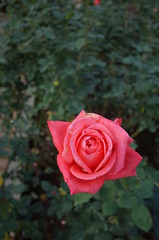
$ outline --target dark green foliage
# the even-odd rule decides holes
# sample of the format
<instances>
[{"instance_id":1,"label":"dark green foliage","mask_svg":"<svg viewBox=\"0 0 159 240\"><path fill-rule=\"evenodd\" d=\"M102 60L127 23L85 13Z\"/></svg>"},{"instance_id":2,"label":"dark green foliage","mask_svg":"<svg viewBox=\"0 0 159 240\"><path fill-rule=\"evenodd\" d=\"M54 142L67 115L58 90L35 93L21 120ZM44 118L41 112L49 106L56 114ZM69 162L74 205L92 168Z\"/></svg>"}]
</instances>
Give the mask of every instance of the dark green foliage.
<instances>
[{"instance_id":1,"label":"dark green foliage","mask_svg":"<svg viewBox=\"0 0 159 240\"><path fill-rule=\"evenodd\" d=\"M159 185L159 162L157 158L159 154L157 149L159 141L157 137L159 113L159 41L159 3L155 1L142 0L138 1L102 1L100 5L94 6L92 1L36 0L30 1L1 0L0 5L0 104L2 124L0 128L5 134L0 139L0 156L9 157L11 161L17 161L17 168L3 175L3 180L11 179L11 183L5 186L0 183L0 239L8 239L10 232L15 232L16 239L47 240L86 240L132 240L159 239L158 203L159 199L158 189ZM46 122L49 119L71 121L83 108L88 112L95 112L112 119L119 117L123 117L123 126L137 141L132 147L136 149L144 156L144 160L137 169L138 177L106 182L99 192L93 196L85 194L70 196L69 191L62 178L56 163L56 151L53 146Z\"/></svg>"}]
</instances>

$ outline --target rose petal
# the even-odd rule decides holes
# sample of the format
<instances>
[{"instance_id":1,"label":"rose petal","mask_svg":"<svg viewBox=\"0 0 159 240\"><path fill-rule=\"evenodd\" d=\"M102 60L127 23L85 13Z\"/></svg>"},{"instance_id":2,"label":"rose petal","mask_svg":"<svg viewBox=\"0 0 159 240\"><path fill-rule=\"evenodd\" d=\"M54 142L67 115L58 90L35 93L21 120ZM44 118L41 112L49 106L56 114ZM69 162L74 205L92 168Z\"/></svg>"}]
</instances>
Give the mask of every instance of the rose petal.
<instances>
[{"instance_id":1,"label":"rose petal","mask_svg":"<svg viewBox=\"0 0 159 240\"><path fill-rule=\"evenodd\" d=\"M78 120L76 117L77 120L72 122L67 130L66 135L64 141L64 145L62 146L64 146L63 150L62 155L66 161L70 163L73 162L72 153L71 154L70 144L70 140L75 130L80 129L82 132L82 128L83 129L87 127L95 122L95 120L91 119L79 118Z\"/></svg>"},{"instance_id":2,"label":"rose petal","mask_svg":"<svg viewBox=\"0 0 159 240\"><path fill-rule=\"evenodd\" d=\"M113 154L112 155L109 160L103 168L97 172L93 173L89 173L83 172L81 168L80 169L79 165L75 164L70 168L71 173L76 177L83 180L90 180L95 179L104 175L109 172L115 163L116 157L115 153Z\"/></svg>"},{"instance_id":3,"label":"rose petal","mask_svg":"<svg viewBox=\"0 0 159 240\"><path fill-rule=\"evenodd\" d=\"M67 163L60 154L57 157L57 161L59 168L63 175L65 181L69 187L70 189L71 195L73 194L86 192L92 194L94 194L100 189L104 182L104 178L106 178L103 176L93 180L89 181L79 179L72 175L72 174L70 171L70 164Z\"/></svg>"},{"instance_id":4,"label":"rose petal","mask_svg":"<svg viewBox=\"0 0 159 240\"><path fill-rule=\"evenodd\" d=\"M100 169L105 165L107 161L110 157L110 156L112 153L113 146L112 141L108 135L104 133L102 134L105 136L107 143L107 151L103 159L100 163L95 170L95 172L98 172L99 170Z\"/></svg>"},{"instance_id":5,"label":"rose petal","mask_svg":"<svg viewBox=\"0 0 159 240\"><path fill-rule=\"evenodd\" d=\"M79 127L73 134L70 140L70 143L71 151L74 161L86 171L86 172L91 173L92 173L92 170L87 163L87 161L85 161L79 156L78 151L78 144L76 144L76 142L78 143L80 137L78 138L79 134L80 136L81 130ZM105 155L105 159L109 153L110 156L110 154L109 150L106 154L106 144L107 145L104 141L104 139L105 138L101 137L101 133L100 135L96 130L95 132L92 128L91 132L93 137L94 136L97 135L98 138L100 136L100 139L103 143L103 149ZM85 133L88 133L86 128Z\"/></svg>"},{"instance_id":6,"label":"rose petal","mask_svg":"<svg viewBox=\"0 0 159 240\"><path fill-rule=\"evenodd\" d=\"M70 163L74 161L73 160L71 152L69 146L69 141L71 137L72 133L72 130L68 131L68 132L65 137L67 139L65 139L63 152L62 154L66 161ZM86 114L84 110L83 109L73 121L71 124L72 124L79 119L83 118L85 115ZM68 146L67 144L68 142Z\"/></svg>"},{"instance_id":7,"label":"rose petal","mask_svg":"<svg viewBox=\"0 0 159 240\"><path fill-rule=\"evenodd\" d=\"M136 176L136 168L140 162L141 162L142 158L138 153L129 146L127 148L126 155L125 164L123 168L118 174L114 174L113 170L108 173L110 174L106 175L106 179L112 180L116 179L121 178L132 176Z\"/></svg>"},{"instance_id":8,"label":"rose petal","mask_svg":"<svg viewBox=\"0 0 159 240\"><path fill-rule=\"evenodd\" d=\"M106 152L107 145L106 147L105 145L107 144L104 144L103 136L101 133L96 130L92 129L89 129L89 126L88 128L83 130L81 136L78 137L80 138L78 138L76 143L76 147L80 147L84 150L86 150L85 147L85 143L81 141L83 140L81 139L87 140L91 137L95 138L97 141L101 143L102 142L103 144L99 144L99 146L97 150L98 151L99 151L103 150L103 146L104 148L105 154Z\"/></svg>"},{"instance_id":9,"label":"rose petal","mask_svg":"<svg viewBox=\"0 0 159 240\"><path fill-rule=\"evenodd\" d=\"M115 150L116 154L116 163L113 168L114 175L115 175L122 169L123 169L125 161L125 158L127 147L129 143L130 138L127 132L122 128L116 124L112 121L105 118L103 118L98 122L107 128L111 133L115 139L116 141L116 146Z\"/></svg>"},{"instance_id":10,"label":"rose petal","mask_svg":"<svg viewBox=\"0 0 159 240\"><path fill-rule=\"evenodd\" d=\"M95 170L95 172L98 172L100 168L102 168L105 164L106 162L109 158L112 152L112 149L115 148L116 145L115 140L112 135L109 131L109 130L104 127L103 125L99 124L95 124L88 127L88 131L98 131L100 135L102 140L104 140L105 144L104 145L104 151L105 155L103 159L99 164ZM101 132L102 134L102 135L100 134ZM106 152L105 150L106 148Z\"/></svg>"},{"instance_id":11,"label":"rose petal","mask_svg":"<svg viewBox=\"0 0 159 240\"><path fill-rule=\"evenodd\" d=\"M77 140L76 144L76 148L80 147L81 148L85 151L87 152L87 150L90 151L87 149L86 142L90 137L96 139L96 140L98 143L97 150L95 151L102 151L104 147L104 151L106 154L107 147L103 139L103 135L97 131L93 129L88 129L88 128L83 130L81 135Z\"/></svg>"},{"instance_id":12,"label":"rose petal","mask_svg":"<svg viewBox=\"0 0 159 240\"><path fill-rule=\"evenodd\" d=\"M128 145L132 143L133 141L133 140L129 135L128 144Z\"/></svg>"},{"instance_id":13,"label":"rose petal","mask_svg":"<svg viewBox=\"0 0 159 240\"><path fill-rule=\"evenodd\" d=\"M98 121L103 117L99 115L94 113L86 113L84 117L86 118L90 118L96 121L96 123L100 122Z\"/></svg>"},{"instance_id":14,"label":"rose petal","mask_svg":"<svg viewBox=\"0 0 159 240\"><path fill-rule=\"evenodd\" d=\"M109 130L110 129L108 129L104 126L102 125L104 124L97 123L95 124L94 124L88 127L87 129L88 133L90 131L91 134L91 131L97 131L100 137L101 137L101 133L103 136L104 133L108 135L113 142L115 143L115 139L112 134Z\"/></svg>"},{"instance_id":15,"label":"rose petal","mask_svg":"<svg viewBox=\"0 0 159 240\"><path fill-rule=\"evenodd\" d=\"M121 118L117 118L114 120L114 124L115 123L120 126L121 126L122 122L122 119Z\"/></svg>"},{"instance_id":16,"label":"rose petal","mask_svg":"<svg viewBox=\"0 0 159 240\"><path fill-rule=\"evenodd\" d=\"M84 110L82 110L78 115L73 121L73 122L79 119L84 117L86 114Z\"/></svg>"},{"instance_id":17,"label":"rose petal","mask_svg":"<svg viewBox=\"0 0 159 240\"><path fill-rule=\"evenodd\" d=\"M69 127L70 123L71 122L55 121L47 121L48 126L52 136L53 140L55 146L59 152L59 153L62 152L63 148L63 144L65 135L68 127Z\"/></svg>"},{"instance_id":18,"label":"rose petal","mask_svg":"<svg viewBox=\"0 0 159 240\"><path fill-rule=\"evenodd\" d=\"M111 134L105 127L100 124L93 124L82 132L84 132L84 134L89 134L91 137L91 134L94 138L95 136L102 141L103 141L103 144L104 158L99 160L98 153L97 156L97 160L93 165L93 160L91 165L90 157L88 160L88 165L86 158L82 159L77 150L78 150L78 146L76 143L76 139L78 139L78 136L80 132L80 130L78 129L74 132L72 137L70 141L71 149L74 160L79 166L87 172L91 174L93 169L94 171L94 167L98 162L98 165L95 170L95 172L99 172L97 171L104 166L109 158L112 152L112 148L113 146L111 138L105 133L105 131L109 133L110 136ZM93 168L89 167L92 166L93 166ZM111 137L113 138L112 135ZM79 139L77 142L78 143ZM82 152L81 153L82 155Z\"/></svg>"},{"instance_id":19,"label":"rose petal","mask_svg":"<svg viewBox=\"0 0 159 240\"><path fill-rule=\"evenodd\" d=\"M87 154L83 149L79 148L78 147L78 152L79 156L92 171L94 171L96 168L100 163L103 159L104 155L104 152L102 151L96 152L91 154Z\"/></svg>"},{"instance_id":20,"label":"rose petal","mask_svg":"<svg viewBox=\"0 0 159 240\"><path fill-rule=\"evenodd\" d=\"M76 143L78 144L75 144L84 150L86 149L86 141L91 137L86 135L87 136L83 136L83 131L82 133L77 142L80 142L78 143L80 144Z\"/></svg>"},{"instance_id":21,"label":"rose petal","mask_svg":"<svg viewBox=\"0 0 159 240\"><path fill-rule=\"evenodd\" d=\"M79 128L75 131L74 132L70 141L71 152L74 160L77 164L87 172L90 173L92 173L92 171L89 167L80 157L77 151L76 144L76 140L78 136L81 131L81 129Z\"/></svg>"},{"instance_id":22,"label":"rose petal","mask_svg":"<svg viewBox=\"0 0 159 240\"><path fill-rule=\"evenodd\" d=\"M88 152L91 153L96 151L99 145L99 141L93 137L89 136L84 136L79 143L79 145L77 145L77 146L82 148L83 150Z\"/></svg>"}]
</instances>

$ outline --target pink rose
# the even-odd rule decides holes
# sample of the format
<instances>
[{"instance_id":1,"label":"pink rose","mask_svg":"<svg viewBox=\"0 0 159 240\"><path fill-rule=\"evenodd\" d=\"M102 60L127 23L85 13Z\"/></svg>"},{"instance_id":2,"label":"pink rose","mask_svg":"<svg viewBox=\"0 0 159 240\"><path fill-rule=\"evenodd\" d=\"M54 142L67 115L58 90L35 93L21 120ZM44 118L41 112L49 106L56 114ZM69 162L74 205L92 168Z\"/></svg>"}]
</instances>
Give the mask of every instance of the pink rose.
<instances>
[{"instance_id":1,"label":"pink rose","mask_svg":"<svg viewBox=\"0 0 159 240\"><path fill-rule=\"evenodd\" d=\"M107 119L97 114L91 113L86 113L82 111L72 122L54 121L48 121L48 125L55 145L59 153L57 157L57 162L66 182L70 189L71 194L74 194L82 192L86 192L94 194L101 188L105 180L112 180L125 177L136 176L136 168L142 159L142 157L128 145L133 141L125 130L121 126L121 119L116 119L113 121Z\"/></svg>"},{"instance_id":2,"label":"pink rose","mask_svg":"<svg viewBox=\"0 0 159 240\"><path fill-rule=\"evenodd\" d=\"M100 5L100 0L94 0L94 5Z\"/></svg>"}]
</instances>

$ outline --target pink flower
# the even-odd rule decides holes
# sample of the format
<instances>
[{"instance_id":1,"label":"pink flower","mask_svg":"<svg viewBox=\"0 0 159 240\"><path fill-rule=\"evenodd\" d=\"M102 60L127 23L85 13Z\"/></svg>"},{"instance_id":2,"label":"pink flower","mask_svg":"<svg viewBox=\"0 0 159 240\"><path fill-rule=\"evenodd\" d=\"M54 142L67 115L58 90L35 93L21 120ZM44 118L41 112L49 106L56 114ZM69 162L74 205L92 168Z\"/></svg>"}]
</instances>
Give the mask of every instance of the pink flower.
<instances>
[{"instance_id":1,"label":"pink flower","mask_svg":"<svg viewBox=\"0 0 159 240\"><path fill-rule=\"evenodd\" d=\"M101 1L99 0L94 0L94 5L100 5Z\"/></svg>"},{"instance_id":2,"label":"pink flower","mask_svg":"<svg viewBox=\"0 0 159 240\"><path fill-rule=\"evenodd\" d=\"M113 121L107 119L97 114L91 113L86 113L82 111L72 122L52 121L48 121L48 125L55 145L59 153L57 157L57 162L61 172L62 172L64 179L70 189L71 194L74 194L82 192L86 192L94 194L98 191L106 180L112 180L132 176L136 176L136 168L142 159L142 157L128 145L133 141L125 130L121 126L121 119L116 119Z\"/></svg>"}]
</instances>

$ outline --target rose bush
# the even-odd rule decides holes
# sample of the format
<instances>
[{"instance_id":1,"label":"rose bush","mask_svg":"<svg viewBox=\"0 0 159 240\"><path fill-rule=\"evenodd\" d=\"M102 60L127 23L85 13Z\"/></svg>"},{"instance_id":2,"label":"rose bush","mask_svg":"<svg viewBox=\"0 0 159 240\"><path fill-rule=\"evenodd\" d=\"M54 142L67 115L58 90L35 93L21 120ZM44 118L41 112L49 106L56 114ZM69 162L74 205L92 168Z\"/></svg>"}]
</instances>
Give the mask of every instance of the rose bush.
<instances>
[{"instance_id":1,"label":"rose bush","mask_svg":"<svg viewBox=\"0 0 159 240\"><path fill-rule=\"evenodd\" d=\"M113 121L107 119L97 114L91 113L85 113L85 111L81 111L81 113L74 119L72 123L59 121L48 121L48 125L55 145L59 153L57 157L57 162L66 182L70 189L71 194L75 194L81 192L86 192L94 194L101 188L105 180L112 180L125 177L134 176L136 175L136 168L142 159L142 157L128 145L133 141L124 129L120 127L122 119L118 118Z\"/></svg>"}]
</instances>

